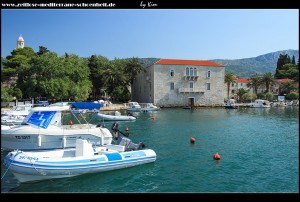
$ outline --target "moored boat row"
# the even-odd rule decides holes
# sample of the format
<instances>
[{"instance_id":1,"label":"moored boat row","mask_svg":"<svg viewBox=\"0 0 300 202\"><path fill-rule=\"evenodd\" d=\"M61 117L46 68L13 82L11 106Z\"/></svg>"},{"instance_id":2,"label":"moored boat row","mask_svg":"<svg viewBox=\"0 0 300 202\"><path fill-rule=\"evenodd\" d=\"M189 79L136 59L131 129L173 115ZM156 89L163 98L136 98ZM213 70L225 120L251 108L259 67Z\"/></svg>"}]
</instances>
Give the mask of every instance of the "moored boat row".
<instances>
[{"instance_id":1,"label":"moored boat row","mask_svg":"<svg viewBox=\"0 0 300 202\"><path fill-rule=\"evenodd\" d=\"M135 144L127 137L123 137L128 135L118 130L118 124L114 124L111 133L105 126L88 123L84 123L74 124L70 121L68 125L64 125L62 118L65 111L70 112L70 105L51 105L43 107L34 107L20 125L1 125L1 148L10 151L5 158L5 165L14 175L20 182L32 181L76 176L81 174L99 172L117 169L153 162L156 160L156 153L150 149L146 149L144 143Z\"/></svg>"}]
</instances>

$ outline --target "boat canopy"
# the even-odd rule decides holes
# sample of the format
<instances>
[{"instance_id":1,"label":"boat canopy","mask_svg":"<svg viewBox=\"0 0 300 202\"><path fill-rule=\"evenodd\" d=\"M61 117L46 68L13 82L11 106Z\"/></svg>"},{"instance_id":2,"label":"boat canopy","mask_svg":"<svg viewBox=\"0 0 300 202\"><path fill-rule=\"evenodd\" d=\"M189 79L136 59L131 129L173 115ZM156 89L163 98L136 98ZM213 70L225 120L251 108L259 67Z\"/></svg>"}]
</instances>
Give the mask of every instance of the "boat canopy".
<instances>
[{"instance_id":1,"label":"boat canopy","mask_svg":"<svg viewBox=\"0 0 300 202\"><path fill-rule=\"evenodd\" d=\"M80 109L95 110L93 109L100 110L101 106L101 104L100 103L84 102L70 102L68 103L72 105L72 108Z\"/></svg>"}]
</instances>

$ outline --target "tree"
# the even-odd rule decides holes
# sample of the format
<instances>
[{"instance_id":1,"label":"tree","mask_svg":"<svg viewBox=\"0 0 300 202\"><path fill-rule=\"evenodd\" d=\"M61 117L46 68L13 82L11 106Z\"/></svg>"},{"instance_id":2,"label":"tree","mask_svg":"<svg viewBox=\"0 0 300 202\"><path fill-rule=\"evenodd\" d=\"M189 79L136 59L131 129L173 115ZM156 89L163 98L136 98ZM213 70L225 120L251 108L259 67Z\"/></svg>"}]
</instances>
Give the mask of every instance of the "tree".
<instances>
[{"instance_id":1,"label":"tree","mask_svg":"<svg viewBox=\"0 0 300 202\"><path fill-rule=\"evenodd\" d=\"M294 87L294 83L293 81L289 81L283 84L282 85L280 88L280 95L286 95L290 93Z\"/></svg>"},{"instance_id":2,"label":"tree","mask_svg":"<svg viewBox=\"0 0 300 202\"><path fill-rule=\"evenodd\" d=\"M262 83L261 77L260 76L256 74L257 75L252 75L249 80L250 81L247 85L248 87L252 87L253 88L256 95L258 94L258 89Z\"/></svg>"},{"instance_id":3,"label":"tree","mask_svg":"<svg viewBox=\"0 0 300 202\"><path fill-rule=\"evenodd\" d=\"M265 94L265 98L269 101L272 101L274 96L274 94L270 92L268 92Z\"/></svg>"},{"instance_id":4,"label":"tree","mask_svg":"<svg viewBox=\"0 0 300 202\"><path fill-rule=\"evenodd\" d=\"M27 66L32 58L36 57L36 54L32 48L29 47L26 47L22 48L14 49L11 53L11 55L6 57L7 60L4 62L3 63L2 75L1 76L2 82L8 83L11 80L15 80L12 78L17 77L18 77L18 69L22 67L23 66ZM14 85L14 83L11 84Z\"/></svg>"},{"instance_id":5,"label":"tree","mask_svg":"<svg viewBox=\"0 0 300 202\"><path fill-rule=\"evenodd\" d=\"M126 60L125 70L125 73L128 75L129 81L131 85L132 86L134 82L136 76L140 73L144 71L145 71L144 68L141 63L139 59L135 57L131 58Z\"/></svg>"},{"instance_id":6,"label":"tree","mask_svg":"<svg viewBox=\"0 0 300 202\"><path fill-rule=\"evenodd\" d=\"M266 92L269 92L270 88L270 84L271 86L275 81L273 76L272 73L268 72L270 73L265 73L262 78L261 81L263 83L265 83L266 88Z\"/></svg>"},{"instance_id":7,"label":"tree","mask_svg":"<svg viewBox=\"0 0 300 202\"><path fill-rule=\"evenodd\" d=\"M39 52L38 50L37 55L39 55L39 56L47 53L50 52L47 48L43 46L39 46Z\"/></svg>"},{"instance_id":8,"label":"tree","mask_svg":"<svg viewBox=\"0 0 300 202\"><path fill-rule=\"evenodd\" d=\"M1 82L1 101L7 102L12 101L13 97L9 94L7 87Z\"/></svg>"},{"instance_id":9,"label":"tree","mask_svg":"<svg viewBox=\"0 0 300 202\"><path fill-rule=\"evenodd\" d=\"M10 88L9 90L10 94L14 97L16 97L16 99L21 99L23 94L22 95L22 91L18 88L17 87L13 88Z\"/></svg>"},{"instance_id":10,"label":"tree","mask_svg":"<svg viewBox=\"0 0 300 202\"><path fill-rule=\"evenodd\" d=\"M295 65L296 64L295 61L295 56L293 55L291 63Z\"/></svg>"},{"instance_id":11,"label":"tree","mask_svg":"<svg viewBox=\"0 0 300 202\"><path fill-rule=\"evenodd\" d=\"M225 74L225 82L227 85L227 99L229 99L230 86L232 82L233 84L235 80L233 73L229 72L228 72L226 73Z\"/></svg>"},{"instance_id":12,"label":"tree","mask_svg":"<svg viewBox=\"0 0 300 202\"><path fill-rule=\"evenodd\" d=\"M292 92L288 94L287 97L289 100L298 100L299 98L299 93L295 92Z\"/></svg>"},{"instance_id":13,"label":"tree","mask_svg":"<svg viewBox=\"0 0 300 202\"><path fill-rule=\"evenodd\" d=\"M244 100L251 101L256 99L258 97L256 95L251 92L247 92L249 93L245 93L242 97Z\"/></svg>"},{"instance_id":14,"label":"tree","mask_svg":"<svg viewBox=\"0 0 300 202\"><path fill-rule=\"evenodd\" d=\"M243 88L241 88L237 90L237 93L239 101L243 101L242 102L244 101L243 96L246 92L247 94L247 91Z\"/></svg>"},{"instance_id":15,"label":"tree","mask_svg":"<svg viewBox=\"0 0 300 202\"><path fill-rule=\"evenodd\" d=\"M113 93L118 86L123 86L125 87L128 83L128 78L126 77L125 70L124 71L127 61L123 59L118 59L116 58L110 62L110 67L104 71L104 76L105 76L104 80L107 87L108 94L109 94ZM119 91L121 89L120 87Z\"/></svg>"},{"instance_id":16,"label":"tree","mask_svg":"<svg viewBox=\"0 0 300 202\"><path fill-rule=\"evenodd\" d=\"M101 92L101 88L107 87L104 85L106 85L104 80L105 76L104 74L105 70L110 68L110 62L107 58L102 56L93 55L89 58L88 59L88 65L90 72L90 79L92 83L92 91L94 99L95 100L100 96Z\"/></svg>"},{"instance_id":17,"label":"tree","mask_svg":"<svg viewBox=\"0 0 300 202\"><path fill-rule=\"evenodd\" d=\"M287 78L295 80L297 80L298 82L299 78L299 68L295 65L290 63L288 64L283 65L281 69L278 72L278 78Z\"/></svg>"},{"instance_id":18,"label":"tree","mask_svg":"<svg viewBox=\"0 0 300 202\"><path fill-rule=\"evenodd\" d=\"M73 98L71 99L75 100L83 100L87 99L91 90L91 82L89 78L90 71L86 63L82 59L75 55L69 55L69 57L61 56L63 57L58 57L56 53L52 52L48 52L50 53L40 55L40 56L32 59L29 64L20 68L18 72L19 76L18 80L17 85L21 90L26 97L45 97L53 99Z\"/></svg>"},{"instance_id":19,"label":"tree","mask_svg":"<svg viewBox=\"0 0 300 202\"><path fill-rule=\"evenodd\" d=\"M280 54L279 58L278 58L276 71L274 77L278 79L281 78L279 74L279 70L281 70L284 65L287 64L291 63L291 61L289 55L285 54L285 55Z\"/></svg>"}]
</instances>

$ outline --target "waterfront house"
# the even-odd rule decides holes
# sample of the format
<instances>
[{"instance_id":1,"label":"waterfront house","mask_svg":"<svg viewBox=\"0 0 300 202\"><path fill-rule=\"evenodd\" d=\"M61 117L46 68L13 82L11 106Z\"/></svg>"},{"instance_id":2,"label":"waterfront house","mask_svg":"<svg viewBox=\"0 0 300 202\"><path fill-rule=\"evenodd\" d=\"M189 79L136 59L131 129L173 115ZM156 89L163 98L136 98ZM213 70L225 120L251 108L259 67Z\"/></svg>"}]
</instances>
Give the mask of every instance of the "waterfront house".
<instances>
[{"instance_id":1,"label":"waterfront house","mask_svg":"<svg viewBox=\"0 0 300 202\"><path fill-rule=\"evenodd\" d=\"M238 99L238 98L237 94L238 90L242 88L247 91L253 92L253 89L249 87L248 88L249 78L238 78L237 76L233 75L234 82L230 84L230 86L229 90L230 94L229 93L230 98ZM227 85L225 82L224 89L224 99L227 99Z\"/></svg>"},{"instance_id":2,"label":"waterfront house","mask_svg":"<svg viewBox=\"0 0 300 202\"><path fill-rule=\"evenodd\" d=\"M224 82L225 66L208 60L192 60L170 59L161 59L144 69L146 70L137 75L132 86L132 100L135 101L145 103L153 103L160 107L171 107L194 106L224 106Z\"/></svg>"}]
</instances>

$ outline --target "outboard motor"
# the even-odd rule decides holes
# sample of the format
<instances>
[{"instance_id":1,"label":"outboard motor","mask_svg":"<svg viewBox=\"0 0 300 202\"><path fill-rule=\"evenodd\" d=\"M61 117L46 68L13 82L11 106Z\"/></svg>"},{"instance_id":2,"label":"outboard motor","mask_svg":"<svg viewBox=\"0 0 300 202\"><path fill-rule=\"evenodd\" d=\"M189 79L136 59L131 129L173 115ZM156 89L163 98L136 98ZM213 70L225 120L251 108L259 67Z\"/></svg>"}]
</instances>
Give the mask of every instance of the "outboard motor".
<instances>
[{"instance_id":1,"label":"outboard motor","mask_svg":"<svg viewBox=\"0 0 300 202\"><path fill-rule=\"evenodd\" d=\"M127 132L126 134L119 130L118 127L119 126L118 122L114 122L112 126L113 135L117 145L125 146L125 151L131 151L143 149L147 146L142 142L141 142L138 144L133 143L128 137L129 135ZM123 136L118 135L119 131Z\"/></svg>"},{"instance_id":2,"label":"outboard motor","mask_svg":"<svg viewBox=\"0 0 300 202\"><path fill-rule=\"evenodd\" d=\"M125 146L125 151L132 151L144 149L147 146L142 142L141 142L138 144L133 143L129 138L119 136L117 140L116 144L123 146Z\"/></svg>"}]
</instances>

